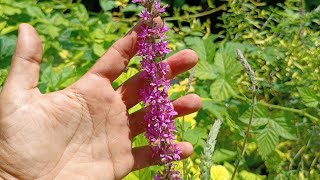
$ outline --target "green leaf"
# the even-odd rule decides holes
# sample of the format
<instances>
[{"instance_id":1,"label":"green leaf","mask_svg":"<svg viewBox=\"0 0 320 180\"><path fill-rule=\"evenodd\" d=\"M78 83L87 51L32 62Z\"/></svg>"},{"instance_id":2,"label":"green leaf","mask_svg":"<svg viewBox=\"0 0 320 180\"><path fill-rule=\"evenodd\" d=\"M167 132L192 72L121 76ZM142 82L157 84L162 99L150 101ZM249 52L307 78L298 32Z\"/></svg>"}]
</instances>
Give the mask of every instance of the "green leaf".
<instances>
[{"instance_id":1,"label":"green leaf","mask_svg":"<svg viewBox=\"0 0 320 180\"><path fill-rule=\"evenodd\" d=\"M133 138L133 141L132 146L135 147L139 147L148 145L148 141L145 137L144 134L139 134L139 135Z\"/></svg>"},{"instance_id":2,"label":"green leaf","mask_svg":"<svg viewBox=\"0 0 320 180\"><path fill-rule=\"evenodd\" d=\"M215 74L215 70L213 66L214 65L209 64L207 61L201 60L200 60L196 67L195 71L195 75L194 76L199 79L202 80L214 80L217 76L216 72Z\"/></svg>"},{"instance_id":3,"label":"green leaf","mask_svg":"<svg viewBox=\"0 0 320 180\"><path fill-rule=\"evenodd\" d=\"M40 24L37 26L37 30L41 33L49 36L52 38L56 38L59 37L60 33L60 31L61 29L51 24Z\"/></svg>"},{"instance_id":4,"label":"green leaf","mask_svg":"<svg viewBox=\"0 0 320 180\"><path fill-rule=\"evenodd\" d=\"M115 1L111 0L101 0L99 1L100 3L101 8L105 11L109 11L116 7L117 7L117 5Z\"/></svg>"},{"instance_id":5,"label":"green leaf","mask_svg":"<svg viewBox=\"0 0 320 180\"><path fill-rule=\"evenodd\" d=\"M202 145L204 145L204 141L203 138L204 140L207 136L207 134L206 130L199 127L196 127L196 128L188 130L185 133L185 140L186 140L195 146L195 145L199 145L199 144L203 143Z\"/></svg>"},{"instance_id":6,"label":"green leaf","mask_svg":"<svg viewBox=\"0 0 320 180\"><path fill-rule=\"evenodd\" d=\"M184 40L186 44L188 47L192 47L196 44L199 43L201 44L202 39L200 37L188 36L184 38ZM196 47L193 48L196 52L199 51L199 53L205 53L201 51L203 51L203 49L200 49L204 47L199 48L198 50Z\"/></svg>"},{"instance_id":7,"label":"green leaf","mask_svg":"<svg viewBox=\"0 0 320 180\"><path fill-rule=\"evenodd\" d=\"M239 75L242 68L241 64L239 63L233 55L229 54L230 53L229 51L231 50L221 50L217 52L215 57L214 66L222 77L230 76L231 77Z\"/></svg>"},{"instance_id":8,"label":"green leaf","mask_svg":"<svg viewBox=\"0 0 320 180\"><path fill-rule=\"evenodd\" d=\"M207 61L209 62L213 62L214 58L216 54L217 45L214 42L214 40L218 37L215 35L210 35L206 40L205 38L204 43L206 51Z\"/></svg>"},{"instance_id":9,"label":"green leaf","mask_svg":"<svg viewBox=\"0 0 320 180\"><path fill-rule=\"evenodd\" d=\"M2 13L6 15L10 15L11 16L17 14L21 14L21 9L20 9L16 7L9 6L4 4L1 4L0 8L1 16L2 14Z\"/></svg>"},{"instance_id":10,"label":"green leaf","mask_svg":"<svg viewBox=\"0 0 320 180\"><path fill-rule=\"evenodd\" d=\"M318 106L320 99L316 94L316 93L309 88L305 87L299 87L297 88L299 93L299 94L307 107L317 108L316 107Z\"/></svg>"},{"instance_id":11,"label":"green leaf","mask_svg":"<svg viewBox=\"0 0 320 180\"><path fill-rule=\"evenodd\" d=\"M239 173L238 177L239 175L239 180L263 180L266 178L262 176L261 175L252 173L245 170L243 170Z\"/></svg>"},{"instance_id":12,"label":"green leaf","mask_svg":"<svg viewBox=\"0 0 320 180\"><path fill-rule=\"evenodd\" d=\"M257 142L259 153L262 157L263 158L265 159L270 153L274 151L276 146L279 142L279 137L278 135L273 128L268 127L260 131L257 137Z\"/></svg>"},{"instance_id":13,"label":"green leaf","mask_svg":"<svg viewBox=\"0 0 320 180\"><path fill-rule=\"evenodd\" d=\"M223 120L225 116L229 115L228 114L228 113L225 107L219 105L214 102L210 101L204 101L202 106L204 110L206 110L212 114L217 118L221 120Z\"/></svg>"},{"instance_id":14,"label":"green leaf","mask_svg":"<svg viewBox=\"0 0 320 180\"><path fill-rule=\"evenodd\" d=\"M0 68L3 69L8 67L10 62L11 57L13 54L16 44L16 37L14 36L0 36Z\"/></svg>"},{"instance_id":15,"label":"green leaf","mask_svg":"<svg viewBox=\"0 0 320 180\"><path fill-rule=\"evenodd\" d=\"M265 107L257 105L254 110L254 113L251 125L254 127L266 125L269 121L274 121L269 117L268 112L268 111ZM239 117L239 120L246 124L250 123L249 122L251 111L251 106L248 110Z\"/></svg>"},{"instance_id":16,"label":"green leaf","mask_svg":"<svg viewBox=\"0 0 320 180\"><path fill-rule=\"evenodd\" d=\"M94 54L98 56L98 57L102 56L105 52L105 49L103 45L101 44L96 44L96 42L93 46L93 50Z\"/></svg>"},{"instance_id":17,"label":"green leaf","mask_svg":"<svg viewBox=\"0 0 320 180\"><path fill-rule=\"evenodd\" d=\"M269 124L270 126L269 127L273 129L278 135L286 139L293 140L297 139L293 133L289 130L294 128L294 127L291 122L292 121L287 120L284 114L282 113L277 113L273 112L273 116L271 116L271 115L266 107L259 105L258 104L255 108L253 117L251 125L254 127L265 126L263 125ZM239 120L248 125L251 112L251 108L248 109L248 110L239 117Z\"/></svg>"},{"instance_id":18,"label":"green leaf","mask_svg":"<svg viewBox=\"0 0 320 180\"><path fill-rule=\"evenodd\" d=\"M45 19L46 17L44 13L43 13L39 7L35 6L28 6L26 9L27 14L35 18L41 19Z\"/></svg>"},{"instance_id":19,"label":"green leaf","mask_svg":"<svg viewBox=\"0 0 320 180\"><path fill-rule=\"evenodd\" d=\"M65 87L71 84L75 78L76 77L75 68L74 66L63 66L58 75L58 80L59 80L57 85L59 88L60 89Z\"/></svg>"},{"instance_id":20,"label":"green leaf","mask_svg":"<svg viewBox=\"0 0 320 180\"><path fill-rule=\"evenodd\" d=\"M41 76L41 79L40 84L42 84L46 86L45 92L50 92L58 89L55 89L59 81L59 78L57 74L55 73L53 68L52 65L48 65L44 70Z\"/></svg>"},{"instance_id":21,"label":"green leaf","mask_svg":"<svg viewBox=\"0 0 320 180\"><path fill-rule=\"evenodd\" d=\"M126 72L121 74L114 82L116 85L119 85L123 83L130 78L139 72L137 69L129 67L127 71Z\"/></svg>"},{"instance_id":22,"label":"green leaf","mask_svg":"<svg viewBox=\"0 0 320 180\"><path fill-rule=\"evenodd\" d=\"M179 29L182 31L186 33L190 33L191 32L191 28L188 26L183 26ZM189 36L185 37L185 40L186 44L188 44L188 42L186 41L189 41L191 43L195 41L190 41L193 37L194 38L195 37ZM198 38L199 38L200 41L201 39L202 38L197 37ZM190 39L190 40L187 40L186 39Z\"/></svg>"},{"instance_id":23,"label":"green leaf","mask_svg":"<svg viewBox=\"0 0 320 180\"><path fill-rule=\"evenodd\" d=\"M215 101L219 102L227 99L231 97L237 93L235 92L236 86L236 82L228 78L226 79L216 79L213 84L211 84L210 88L210 92L211 96Z\"/></svg>"},{"instance_id":24,"label":"green leaf","mask_svg":"<svg viewBox=\"0 0 320 180\"><path fill-rule=\"evenodd\" d=\"M0 86L2 86L6 78L8 73L6 69L0 69Z\"/></svg>"},{"instance_id":25,"label":"green leaf","mask_svg":"<svg viewBox=\"0 0 320 180\"><path fill-rule=\"evenodd\" d=\"M245 136L245 134L241 128L229 117L227 118L226 119L226 123L231 129L232 131L232 128L237 131L238 134L243 137Z\"/></svg>"},{"instance_id":26,"label":"green leaf","mask_svg":"<svg viewBox=\"0 0 320 180\"><path fill-rule=\"evenodd\" d=\"M129 5L125 7L122 11L123 12L137 12L137 13L141 11L143 8L144 7L134 4L129 4Z\"/></svg>"},{"instance_id":27,"label":"green leaf","mask_svg":"<svg viewBox=\"0 0 320 180\"><path fill-rule=\"evenodd\" d=\"M213 61L214 57L216 54L216 50L217 46L214 43L215 38L216 40L216 36L212 35L206 39L202 40L198 37L187 37L184 39L186 43L188 46L192 46L192 48L197 54L200 60L211 62Z\"/></svg>"},{"instance_id":28,"label":"green leaf","mask_svg":"<svg viewBox=\"0 0 320 180\"><path fill-rule=\"evenodd\" d=\"M214 163L221 163L227 161L233 160L236 156L238 154L234 151L232 151L225 149L216 149L213 155L213 159Z\"/></svg>"},{"instance_id":29,"label":"green leaf","mask_svg":"<svg viewBox=\"0 0 320 180\"><path fill-rule=\"evenodd\" d=\"M280 117L276 118L273 118L270 122L271 127L273 128L278 135L286 139L292 140L296 140L298 138L295 135L290 132L290 129L294 128L294 127L289 120L288 122L285 117Z\"/></svg>"},{"instance_id":30,"label":"green leaf","mask_svg":"<svg viewBox=\"0 0 320 180\"><path fill-rule=\"evenodd\" d=\"M194 45L192 49L196 52L198 56L200 61L202 60L203 61L207 61L207 57L206 48L203 40L198 41L195 45Z\"/></svg>"},{"instance_id":31,"label":"green leaf","mask_svg":"<svg viewBox=\"0 0 320 180\"><path fill-rule=\"evenodd\" d=\"M230 43L229 43L224 47L220 48L219 50L216 54L214 62L214 66L213 66L218 74L218 77L210 87L210 93L212 98L219 102L227 99L231 97L236 94L238 90L236 82L234 79L235 76L239 75L242 68L241 64L236 60L236 49L234 44Z\"/></svg>"}]
</instances>

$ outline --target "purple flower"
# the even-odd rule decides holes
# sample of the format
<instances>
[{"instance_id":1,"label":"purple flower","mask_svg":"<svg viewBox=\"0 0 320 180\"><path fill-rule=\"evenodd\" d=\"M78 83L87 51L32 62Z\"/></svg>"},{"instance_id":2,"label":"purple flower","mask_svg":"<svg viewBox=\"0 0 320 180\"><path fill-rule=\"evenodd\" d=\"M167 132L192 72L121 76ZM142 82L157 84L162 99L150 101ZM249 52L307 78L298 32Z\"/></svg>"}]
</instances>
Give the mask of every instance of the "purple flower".
<instances>
[{"instance_id":1,"label":"purple flower","mask_svg":"<svg viewBox=\"0 0 320 180\"><path fill-rule=\"evenodd\" d=\"M164 179L181 180L179 171L174 171L172 161L180 160L180 156L181 152L178 146L174 143L175 139L176 128L174 125L174 118L177 114L177 113L172 106L168 96L168 90L170 87L170 81L165 78L167 71L168 64L162 61L165 55L169 53L170 49L167 47L168 43L165 34L169 29L163 21L161 25L154 24L153 19L165 13L167 5L162 7L160 4L161 0L132 0L133 3L139 3L146 8L139 14L145 25L141 27L141 30L138 35L138 48L139 50L137 55L142 57L141 66L143 71L142 78L149 84L139 91L143 103L150 108L144 117L146 126L146 131L145 135L149 142L150 147L152 148L154 157L159 157L162 163L165 164L165 168L162 173L159 172L155 179Z\"/></svg>"}]
</instances>

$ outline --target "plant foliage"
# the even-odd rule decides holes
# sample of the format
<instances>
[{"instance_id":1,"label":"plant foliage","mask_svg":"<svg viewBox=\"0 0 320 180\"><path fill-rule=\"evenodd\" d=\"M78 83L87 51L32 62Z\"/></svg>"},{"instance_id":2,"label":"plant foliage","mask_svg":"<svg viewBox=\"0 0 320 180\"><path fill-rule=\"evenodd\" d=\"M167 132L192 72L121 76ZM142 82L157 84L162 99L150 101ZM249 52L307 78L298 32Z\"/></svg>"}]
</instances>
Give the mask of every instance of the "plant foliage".
<instances>
[{"instance_id":1,"label":"plant foliage","mask_svg":"<svg viewBox=\"0 0 320 180\"><path fill-rule=\"evenodd\" d=\"M201 96L204 107L197 113L185 116L184 128L179 117L176 122L179 126L178 139L181 139L182 127L185 131L185 139L194 145L194 154L186 162L187 175L189 179L200 179L200 156L205 146L205 140L215 119L220 119L222 123L213 158L213 165L211 169L211 179L230 178L242 144L250 114L250 83L246 74L236 58L236 49L241 49L255 72L256 79L259 86L255 111L246 151L240 163L237 179L320 179L320 71L320 7L300 0L290 0L271 6L264 3L270 1L239 0L227 1L220 7L213 1L199 1L199 6L194 6L183 3L188 1L167 1L171 3L172 13L165 18L170 28L168 36L173 53L186 48L194 49L199 57L190 91ZM90 12L80 1L26 1L0 0L0 90L6 78L17 37L18 23L27 22L35 26L43 42L44 57L41 66L40 90L45 93L62 89L82 76L110 46L116 40L123 36L138 20L136 16L141 9L127 0L100 0L101 12ZM175 99L185 94L189 74L185 73L172 81L171 98ZM125 74L121 75L113 84L115 88L138 71L140 58L132 58ZM150 179L159 168L155 166L131 173L124 179ZM147 141L141 136L137 136L132 143L134 147L145 145ZM138 104L130 112L141 108ZM182 168L182 162L177 166Z\"/></svg>"}]
</instances>

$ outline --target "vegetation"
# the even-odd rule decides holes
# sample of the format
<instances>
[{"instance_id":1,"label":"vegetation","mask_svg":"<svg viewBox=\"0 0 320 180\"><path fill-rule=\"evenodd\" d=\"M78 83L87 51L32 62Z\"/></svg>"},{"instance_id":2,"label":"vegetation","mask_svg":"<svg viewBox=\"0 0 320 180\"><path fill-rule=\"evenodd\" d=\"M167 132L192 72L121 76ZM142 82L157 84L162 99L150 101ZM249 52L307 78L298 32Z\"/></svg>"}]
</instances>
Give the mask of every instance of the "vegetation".
<instances>
[{"instance_id":1,"label":"vegetation","mask_svg":"<svg viewBox=\"0 0 320 180\"><path fill-rule=\"evenodd\" d=\"M200 158L205 148L207 153L214 148L213 163L210 172L212 180L230 179L237 163L239 165L235 179L320 179L320 71L320 9L318 1L287 0L280 4L268 5L269 1L241 0L225 1L219 4L209 0L203 1L196 6L170 1L172 13L165 18L171 29L168 35L173 53L186 48L193 48L197 53L200 60L194 71L180 76L172 82L171 98L175 99L190 92L200 95L203 101L203 107L199 112L177 119L178 139L184 139L194 145L195 151L192 157L178 165L181 169L185 169L185 179L200 179ZM127 0L100 0L101 12L89 12L81 2L64 1L26 1L0 0L0 89L6 77L17 38L17 25L22 22L27 22L35 26L40 35L44 45L44 56L41 68L40 90L45 93L62 89L82 76L113 42L125 34L138 20L137 15L141 9ZM241 50L254 71L257 88L253 93L250 79L237 57L236 49ZM127 71L113 83L115 88L127 79L138 72L140 58L134 58L130 63ZM159 168L156 166L130 173L125 179L150 179ZM221 121L221 127L214 147L208 147L210 140L206 141L211 127L217 118ZM133 146L140 146L148 143L142 135L135 138ZM250 132L246 132L253 107L254 106ZM248 136L244 153L242 153L243 141ZM256 103L252 103L252 95L256 98ZM132 112L142 107L137 105ZM214 142L215 137L210 141Z\"/></svg>"}]
</instances>

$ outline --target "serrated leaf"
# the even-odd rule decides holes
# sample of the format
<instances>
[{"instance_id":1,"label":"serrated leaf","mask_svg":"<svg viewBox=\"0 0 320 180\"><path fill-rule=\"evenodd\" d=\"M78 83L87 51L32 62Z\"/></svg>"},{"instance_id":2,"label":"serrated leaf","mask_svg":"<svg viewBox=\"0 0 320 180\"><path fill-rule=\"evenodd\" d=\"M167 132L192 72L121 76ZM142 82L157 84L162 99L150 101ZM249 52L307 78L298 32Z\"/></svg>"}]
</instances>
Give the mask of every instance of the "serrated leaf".
<instances>
[{"instance_id":1,"label":"serrated leaf","mask_svg":"<svg viewBox=\"0 0 320 180\"><path fill-rule=\"evenodd\" d=\"M222 51L217 52L215 57L214 66L217 70L221 76L234 76L239 75L240 72L242 68L241 64L239 63L233 55L229 54L229 50L223 51L225 50L220 50Z\"/></svg>"},{"instance_id":2,"label":"serrated leaf","mask_svg":"<svg viewBox=\"0 0 320 180\"><path fill-rule=\"evenodd\" d=\"M214 80L217 76L215 72L215 70L213 66L213 65L210 64L206 61L202 60L200 60L196 67L195 74L194 76L199 79L202 80Z\"/></svg>"},{"instance_id":3,"label":"serrated leaf","mask_svg":"<svg viewBox=\"0 0 320 180\"><path fill-rule=\"evenodd\" d=\"M235 90L236 88L236 82L232 80L229 78L224 79L220 78L221 79L217 79L211 84L210 88L210 92L211 96L214 100L218 102L221 101L225 100L236 94Z\"/></svg>"},{"instance_id":4,"label":"serrated leaf","mask_svg":"<svg viewBox=\"0 0 320 180\"><path fill-rule=\"evenodd\" d=\"M218 75L216 80L214 82L210 87L210 93L212 98L217 101L222 101L227 99L236 94L238 90L235 79L233 78L239 74L242 68L241 64L236 60L236 46L232 43L228 43L227 45L219 49L219 50L216 54L213 67L215 68Z\"/></svg>"},{"instance_id":5,"label":"serrated leaf","mask_svg":"<svg viewBox=\"0 0 320 180\"><path fill-rule=\"evenodd\" d=\"M289 124L290 123L286 121L285 117L279 117L277 118L273 118L270 122L271 127L273 128L278 135L286 139L292 140L296 140L297 139L295 135L289 132L290 128L293 128L293 126Z\"/></svg>"},{"instance_id":6,"label":"serrated leaf","mask_svg":"<svg viewBox=\"0 0 320 180\"><path fill-rule=\"evenodd\" d=\"M209 36L206 40L205 38L204 43L206 50L207 60L208 62L212 62L214 59L214 57L216 53L217 46L214 42L214 40L218 37L214 35Z\"/></svg>"},{"instance_id":7,"label":"serrated leaf","mask_svg":"<svg viewBox=\"0 0 320 180\"><path fill-rule=\"evenodd\" d=\"M211 62L212 62L213 59L216 53L216 46L213 41L216 37L212 35L213 36L209 36L209 38L203 40L197 37L186 37L185 39L185 43L186 41L187 45L193 45L192 48L197 54L200 60Z\"/></svg>"},{"instance_id":8,"label":"serrated leaf","mask_svg":"<svg viewBox=\"0 0 320 180\"><path fill-rule=\"evenodd\" d=\"M199 127L197 127L186 131L185 134L185 140L186 140L192 144L195 145L202 143L201 141L200 143L201 139L204 143L204 139L207 137L207 133L206 130Z\"/></svg>"},{"instance_id":9,"label":"serrated leaf","mask_svg":"<svg viewBox=\"0 0 320 180\"><path fill-rule=\"evenodd\" d=\"M305 87L299 87L297 88L299 93L299 94L307 107L311 107L315 108L317 107L319 103L319 99L320 99L316 94L316 93L309 88Z\"/></svg>"},{"instance_id":10,"label":"serrated leaf","mask_svg":"<svg viewBox=\"0 0 320 180\"><path fill-rule=\"evenodd\" d=\"M259 153L262 157L264 159L272 152L274 151L276 146L279 142L279 137L278 135L273 128L268 127L260 131L257 137L257 141L258 149Z\"/></svg>"},{"instance_id":11,"label":"serrated leaf","mask_svg":"<svg viewBox=\"0 0 320 180\"><path fill-rule=\"evenodd\" d=\"M227 120L226 121L227 125L234 129L238 132L240 136L244 137L245 135L245 134L241 128L229 117L225 119Z\"/></svg>"},{"instance_id":12,"label":"serrated leaf","mask_svg":"<svg viewBox=\"0 0 320 180\"><path fill-rule=\"evenodd\" d=\"M296 140L295 134L291 133L290 129L294 128L291 122L287 120L286 119L282 113L274 115L275 114L273 111L273 116L270 115L267 108L263 106L259 105L258 104L255 108L253 117L251 125L255 127L263 126L267 124L271 125L269 127L273 129L278 135L286 139L292 140ZM248 110L239 117L239 120L248 125L251 112L251 108L248 109Z\"/></svg>"},{"instance_id":13,"label":"serrated leaf","mask_svg":"<svg viewBox=\"0 0 320 180\"><path fill-rule=\"evenodd\" d=\"M203 40L201 40L195 44L192 49L196 52L200 61L207 61L207 57L205 44L204 44Z\"/></svg>"},{"instance_id":14,"label":"serrated leaf","mask_svg":"<svg viewBox=\"0 0 320 180\"><path fill-rule=\"evenodd\" d=\"M269 121L274 121L269 117L268 112L268 110L264 107L257 105L254 110L254 113L251 125L254 127L266 125ZM251 108L249 108L246 112L239 117L239 120L244 123L247 124L249 123L250 116L251 112Z\"/></svg>"},{"instance_id":15,"label":"serrated leaf","mask_svg":"<svg viewBox=\"0 0 320 180\"><path fill-rule=\"evenodd\" d=\"M202 105L203 109L208 111L212 114L218 119L219 119L223 120L225 116L229 115L228 114L228 113L225 107L219 105L214 102L210 101L204 101Z\"/></svg>"}]
</instances>

